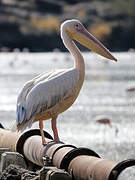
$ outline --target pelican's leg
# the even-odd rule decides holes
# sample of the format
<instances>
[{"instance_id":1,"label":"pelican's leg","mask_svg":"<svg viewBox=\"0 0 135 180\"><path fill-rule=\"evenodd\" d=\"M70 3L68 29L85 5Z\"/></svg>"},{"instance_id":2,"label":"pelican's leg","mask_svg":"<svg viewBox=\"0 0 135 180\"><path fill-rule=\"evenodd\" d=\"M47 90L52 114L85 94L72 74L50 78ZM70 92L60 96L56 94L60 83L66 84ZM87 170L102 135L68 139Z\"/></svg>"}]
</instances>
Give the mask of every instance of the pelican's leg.
<instances>
[{"instance_id":1,"label":"pelican's leg","mask_svg":"<svg viewBox=\"0 0 135 180\"><path fill-rule=\"evenodd\" d=\"M42 139L42 144L45 145L46 143L43 129L43 121L41 119L39 122L39 126Z\"/></svg>"},{"instance_id":2,"label":"pelican's leg","mask_svg":"<svg viewBox=\"0 0 135 180\"><path fill-rule=\"evenodd\" d=\"M54 136L54 141L59 142L59 138L56 124L57 116L56 116L54 117L53 117L51 121L52 125L52 128Z\"/></svg>"}]
</instances>

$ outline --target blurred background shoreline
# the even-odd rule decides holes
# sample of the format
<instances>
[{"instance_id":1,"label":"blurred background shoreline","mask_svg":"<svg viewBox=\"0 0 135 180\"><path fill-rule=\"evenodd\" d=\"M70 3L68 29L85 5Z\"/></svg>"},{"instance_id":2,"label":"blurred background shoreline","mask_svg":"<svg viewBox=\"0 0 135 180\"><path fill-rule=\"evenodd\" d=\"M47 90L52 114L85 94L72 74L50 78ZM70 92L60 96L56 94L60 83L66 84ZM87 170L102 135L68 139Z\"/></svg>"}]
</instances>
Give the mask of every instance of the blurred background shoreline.
<instances>
[{"instance_id":1,"label":"blurred background shoreline","mask_svg":"<svg viewBox=\"0 0 135 180\"><path fill-rule=\"evenodd\" d=\"M64 21L68 19L78 19L86 26L88 30L102 42L106 46L112 51L118 52L125 51L134 51L135 45L135 32L134 34L135 25L134 21L135 17L135 13L134 9L135 5L135 1L133 0L92 0L86 0L84 1L78 0L18 0L0 0L0 31L1 35L0 40L0 49L2 52L13 51L17 48L21 51L39 52L58 51L67 51L62 42L59 34L60 30L60 24ZM81 49L86 51L87 50L81 47Z\"/></svg>"}]
</instances>

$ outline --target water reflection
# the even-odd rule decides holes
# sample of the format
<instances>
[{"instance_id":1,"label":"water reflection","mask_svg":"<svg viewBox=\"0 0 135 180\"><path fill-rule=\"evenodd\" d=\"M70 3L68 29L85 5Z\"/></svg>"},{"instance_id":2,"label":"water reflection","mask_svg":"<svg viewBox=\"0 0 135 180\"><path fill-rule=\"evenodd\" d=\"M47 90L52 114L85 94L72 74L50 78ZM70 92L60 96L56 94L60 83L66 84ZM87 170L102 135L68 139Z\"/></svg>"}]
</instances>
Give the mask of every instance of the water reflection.
<instances>
[{"instance_id":1,"label":"water reflection","mask_svg":"<svg viewBox=\"0 0 135 180\"><path fill-rule=\"evenodd\" d=\"M84 53L84 56L86 64L86 78L82 89L78 98L71 108L60 116L58 119L58 127L61 140L74 145L89 147L96 151L105 158L120 161L129 158L135 158L134 148L134 144L135 135L134 131L135 127L135 91L127 91L128 88L135 87L135 53L129 52L131 53L114 53L118 60L117 63L109 61L104 62L101 57L93 53ZM10 63L16 55L13 53L0 53L0 69L1 67L0 76L0 120L6 128L10 128L16 116L15 109L16 111L16 101L18 94L24 83L36 75L54 68L65 68L72 67L73 63L70 56L67 54L59 52L47 53L18 53L18 60L14 60L12 67ZM96 117L101 115L106 116L110 121L107 125L99 123L99 124L95 122ZM50 122L46 120L44 129L51 133ZM38 128L37 122L32 127L34 128ZM57 57L57 61L53 61L55 55ZM64 60L66 55L70 60ZM28 63L25 63L26 59Z\"/></svg>"}]
</instances>

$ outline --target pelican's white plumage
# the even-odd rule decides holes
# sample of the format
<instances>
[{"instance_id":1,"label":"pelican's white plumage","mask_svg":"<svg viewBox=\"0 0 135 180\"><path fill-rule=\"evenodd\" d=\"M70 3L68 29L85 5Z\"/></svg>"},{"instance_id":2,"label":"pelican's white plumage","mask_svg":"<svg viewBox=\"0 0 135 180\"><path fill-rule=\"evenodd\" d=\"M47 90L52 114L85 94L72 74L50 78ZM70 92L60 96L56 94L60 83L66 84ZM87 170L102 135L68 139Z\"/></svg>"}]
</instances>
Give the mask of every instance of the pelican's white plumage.
<instances>
[{"instance_id":1,"label":"pelican's white plumage","mask_svg":"<svg viewBox=\"0 0 135 180\"><path fill-rule=\"evenodd\" d=\"M22 125L21 129L24 130L28 125L30 128L34 120L34 118L37 113L41 112L45 109L46 111L50 109L54 106L70 93L76 84L78 80L78 71L74 68L70 69L55 70L50 72L48 72L43 74L26 83L23 88L18 98L17 105L17 125L21 124L26 118L25 124Z\"/></svg>"},{"instance_id":2,"label":"pelican's white plumage","mask_svg":"<svg viewBox=\"0 0 135 180\"><path fill-rule=\"evenodd\" d=\"M85 66L83 57L81 53L75 44L73 40L77 41L88 48L109 59L116 60L104 46L94 37L90 34L78 20L69 20L64 22L61 26L61 37L65 46L69 50L72 55L74 59L74 67L69 69L56 70L44 73L29 81L25 84L18 97L17 104L17 120L16 122L18 130L24 130L27 126L31 127L32 123L39 120L39 125L41 133L42 139L42 144L46 143L44 136L43 129L43 120L52 119L52 128L54 136L54 141L59 141L58 130L57 132L56 121L58 115L66 110L73 104L76 99L83 84L85 73Z\"/></svg>"}]
</instances>

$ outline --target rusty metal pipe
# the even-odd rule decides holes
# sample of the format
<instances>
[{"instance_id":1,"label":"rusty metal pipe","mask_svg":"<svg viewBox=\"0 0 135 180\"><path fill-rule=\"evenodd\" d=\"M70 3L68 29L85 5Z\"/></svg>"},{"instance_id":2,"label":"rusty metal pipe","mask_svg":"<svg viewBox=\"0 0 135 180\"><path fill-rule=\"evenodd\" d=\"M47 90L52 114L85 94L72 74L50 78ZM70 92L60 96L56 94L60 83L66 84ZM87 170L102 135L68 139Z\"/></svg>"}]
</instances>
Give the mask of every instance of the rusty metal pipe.
<instances>
[{"instance_id":1,"label":"rusty metal pipe","mask_svg":"<svg viewBox=\"0 0 135 180\"><path fill-rule=\"evenodd\" d=\"M16 145L17 152L18 152L24 155L24 157L35 164L40 166L44 166L43 159L44 153L46 146L43 146L42 144L40 130L38 129L31 129L33 130L28 130L28 131L21 135ZM46 132L44 132L44 136L45 134L47 144L51 142L53 138L52 139L51 135Z\"/></svg>"},{"instance_id":2,"label":"rusty metal pipe","mask_svg":"<svg viewBox=\"0 0 135 180\"><path fill-rule=\"evenodd\" d=\"M89 155L99 157L99 155L93 151L89 149L85 148L78 148L72 145L63 144L59 145L61 144L56 144L47 149L46 154L52 161L53 162L51 163L59 168L64 169L67 171L68 171L68 167L71 160L80 155Z\"/></svg>"},{"instance_id":3,"label":"rusty metal pipe","mask_svg":"<svg viewBox=\"0 0 135 180\"><path fill-rule=\"evenodd\" d=\"M91 156L86 156L82 155L75 158L71 161L69 165L68 170L69 174L71 171L76 180L89 180L91 178L93 180L108 180L108 178L112 169L116 166L117 163L113 161L106 160L99 158Z\"/></svg>"},{"instance_id":4,"label":"rusty metal pipe","mask_svg":"<svg viewBox=\"0 0 135 180\"><path fill-rule=\"evenodd\" d=\"M32 163L42 166L45 164L50 163L50 162L58 168L64 169L70 173L71 173L73 177L77 180L88 180L92 177L92 180L118 180L119 174L128 167L135 166L135 161L134 159L128 160L118 163L100 158L98 154L91 150L86 148L78 148L74 146L61 143L52 142L52 137L47 133L45 133L46 140L48 144L44 147L41 142L40 130L30 130L24 133L25 134L14 133L7 130L3 129L0 128L0 147L6 148L10 148L12 151L16 151L24 155L28 160L34 162ZM45 159L45 161L43 161L43 157L48 157L49 160Z\"/></svg>"},{"instance_id":5,"label":"rusty metal pipe","mask_svg":"<svg viewBox=\"0 0 135 180\"><path fill-rule=\"evenodd\" d=\"M103 159L91 156L86 156L80 155L82 156L78 156L71 161L68 168L68 172L74 176L74 179L79 180L91 180L89 179L96 180L119 180L119 175L127 168L133 166L135 166L135 160L133 159L126 160L119 163L117 163L113 161ZM135 173L135 171L132 170L132 173Z\"/></svg>"},{"instance_id":6,"label":"rusty metal pipe","mask_svg":"<svg viewBox=\"0 0 135 180\"><path fill-rule=\"evenodd\" d=\"M8 148L12 150L12 151L16 151L16 144L19 138L20 138L20 134L16 132L12 132L8 130L6 130L2 128L0 128L0 147L3 148Z\"/></svg>"},{"instance_id":7,"label":"rusty metal pipe","mask_svg":"<svg viewBox=\"0 0 135 180\"><path fill-rule=\"evenodd\" d=\"M38 136L34 135L36 136L29 137L25 142L23 148L23 152L24 154L27 159L35 164L36 164L40 166L44 166L43 160L44 152L45 147L42 144L41 137L37 135ZM49 139L46 138L46 141L49 142Z\"/></svg>"},{"instance_id":8,"label":"rusty metal pipe","mask_svg":"<svg viewBox=\"0 0 135 180\"><path fill-rule=\"evenodd\" d=\"M52 160L52 164L57 167L62 169L61 164L61 163L63 159L66 155L67 154L76 148L75 146L62 144L56 144L52 145L46 152L46 155Z\"/></svg>"},{"instance_id":9,"label":"rusty metal pipe","mask_svg":"<svg viewBox=\"0 0 135 180\"><path fill-rule=\"evenodd\" d=\"M64 156L75 147L71 146L72 145L64 145L64 143L60 142L61 143L52 142L52 139L46 138L47 145L43 146L42 143L41 136L35 135L30 137L24 142L23 149L23 154L26 158L27 159L32 162L40 166L43 166L44 164L50 163L58 168L60 168L60 164ZM43 157L47 157L49 158L49 162L44 162L45 161ZM62 150L61 152L61 148L62 148L65 147L63 152ZM59 150L59 151L56 150L60 149Z\"/></svg>"}]
</instances>

